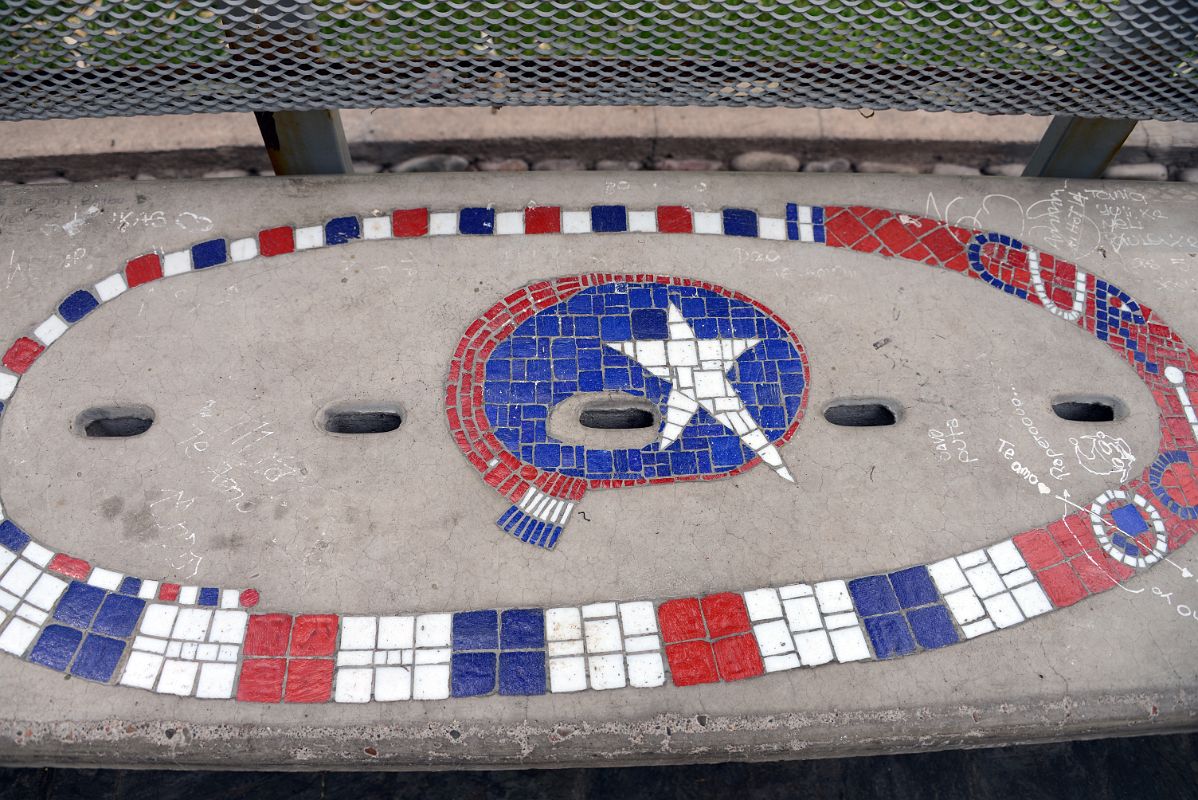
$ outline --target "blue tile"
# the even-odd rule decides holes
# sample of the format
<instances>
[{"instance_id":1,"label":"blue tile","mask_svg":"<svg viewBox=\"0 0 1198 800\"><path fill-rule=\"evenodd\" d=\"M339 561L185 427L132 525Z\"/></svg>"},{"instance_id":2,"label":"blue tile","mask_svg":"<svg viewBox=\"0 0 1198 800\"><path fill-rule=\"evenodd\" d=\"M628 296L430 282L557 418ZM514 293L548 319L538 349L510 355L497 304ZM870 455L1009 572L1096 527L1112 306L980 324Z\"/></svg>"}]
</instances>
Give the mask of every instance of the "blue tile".
<instances>
[{"instance_id":1,"label":"blue tile","mask_svg":"<svg viewBox=\"0 0 1198 800\"><path fill-rule=\"evenodd\" d=\"M140 591L142 584L142 580L138 578L130 576L126 576L122 581L118 589L119 593L126 595L132 595L136 596Z\"/></svg>"},{"instance_id":2,"label":"blue tile","mask_svg":"<svg viewBox=\"0 0 1198 800\"><path fill-rule=\"evenodd\" d=\"M546 693L546 675L545 656L543 652L504 652L499 655L499 691L500 695L519 696L540 695Z\"/></svg>"},{"instance_id":3,"label":"blue tile","mask_svg":"<svg viewBox=\"0 0 1198 800\"><path fill-rule=\"evenodd\" d=\"M1130 535L1135 536L1145 532L1150 528L1139 511L1134 505L1126 505L1115 509L1110 514L1120 530Z\"/></svg>"},{"instance_id":4,"label":"blue tile","mask_svg":"<svg viewBox=\"0 0 1198 800\"><path fill-rule=\"evenodd\" d=\"M0 525L0 543L11 551L19 553L29 543L30 537L10 520L4 520Z\"/></svg>"},{"instance_id":5,"label":"blue tile","mask_svg":"<svg viewBox=\"0 0 1198 800\"><path fill-rule=\"evenodd\" d=\"M472 650L495 649L497 645L498 616L495 609L454 613L452 625L454 650Z\"/></svg>"},{"instance_id":6,"label":"blue tile","mask_svg":"<svg viewBox=\"0 0 1198 800\"><path fill-rule=\"evenodd\" d=\"M890 612L897 611L899 607L897 599L890 583L885 576L878 575L865 577L849 581L848 585L858 612L862 616L870 616Z\"/></svg>"},{"instance_id":7,"label":"blue tile","mask_svg":"<svg viewBox=\"0 0 1198 800\"><path fill-rule=\"evenodd\" d=\"M626 207L622 205L599 205L591 208L592 231L597 233L606 232L622 232L627 230L627 214Z\"/></svg>"},{"instance_id":8,"label":"blue tile","mask_svg":"<svg viewBox=\"0 0 1198 800\"><path fill-rule=\"evenodd\" d=\"M98 301L88 290L78 290L67 297L59 304L58 312L67 322L73 324L81 319L98 306Z\"/></svg>"},{"instance_id":9,"label":"blue tile","mask_svg":"<svg viewBox=\"0 0 1198 800\"><path fill-rule=\"evenodd\" d=\"M880 616L866 618L864 622L878 658L883 659L909 654L916 649L906 622L901 614L889 614Z\"/></svg>"},{"instance_id":10,"label":"blue tile","mask_svg":"<svg viewBox=\"0 0 1198 800\"><path fill-rule=\"evenodd\" d=\"M471 207L462 209L459 213L459 230L461 234L476 235L491 235L494 231L494 210L490 208Z\"/></svg>"},{"instance_id":11,"label":"blue tile","mask_svg":"<svg viewBox=\"0 0 1198 800\"><path fill-rule=\"evenodd\" d=\"M213 587L204 587L199 590L198 594L197 603L201 606L214 607L219 604L220 589Z\"/></svg>"},{"instance_id":12,"label":"blue tile","mask_svg":"<svg viewBox=\"0 0 1198 800\"><path fill-rule=\"evenodd\" d=\"M227 261L227 247L224 239L214 239L196 244L191 248L192 260L194 269L201 269L223 264Z\"/></svg>"},{"instance_id":13,"label":"blue tile","mask_svg":"<svg viewBox=\"0 0 1198 800\"><path fill-rule=\"evenodd\" d=\"M545 634L543 610L538 608L505 610L501 617L501 647L505 650L545 648Z\"/></svg>"},{"instance_id":14,"label":"blue tile","mask_svg":"<svg viewBox=\"0 0 1198 800\"><path fill-rule=\"evenodd\" d=\"M325 226L325 239L327 245L337 245L361 238L360 225L358 219L352 216L330 219Z\"/></svg>"},{"instance_id":15,"label":"blue tile","mask_svg":"<svg viewBox=\"0 0 1198 800\"><path fill-rule=\"evenodd\" d=\"M29 656L29 661L61 671L65 670L70 663L81 640L83 635L80 631L58 625L49 625L43 630L39 639Z\"/></svg>"},{"instance_id":16,"label":"blue tile","mask_svg":"<svg viewBox=\"0 0 1198 800\"><path fill-rule=\"evenodd\" d=\"M934 605L908 612L907 617L916 639L920 646L929 649L947 646L958 642L959 638L946 609L941 605Z\"/></svg>"},{"instance_id":17,"label":"blue tile","mask_svg":"<svg viewBox=\"0 0 1198 800\"><path fill-rule=\"evenodd\" d=\"M100 682L109 682L124 652L125 642L92 634L85 639L71 670L72 674L85 679Z\"/></svg>"},{"instance_id":18,"label":"blue tile","mask_svg":"<svg viewBox=\"0 0 1198 800\"><path fill-rule=\"evenodd\" d=\"M660 309L638 309L631 312L631 327L633 336L638 339L663 339L668 338L667 312Z\"/></svg>"},{"instance_id":19,"label":"blue tile","mask_svg":"<svg viewBox=\"0 0 1198 800\"><path fill-rule=\"evenodd\" d=\"M926 567L922 565L888 574L899 603L903 608L911 608L936 602L938 598L938 594L931 580Z\"/></svg>"},{"instance_id":20,"label":"blue tile","mask_svg":"<svg viewBox=\"0 0 1198 800\"><path fill-rule=\"evenodd\" d=\"M727 208L723 210L723 226L725 235L748 237L756 237L758 233L758 222L756 212L746 209Z\"/></svg>"},{"instance_id":21,"label":"blue tile","mask_svg":"<svg viewBox=\"0 0 1198 800\"><path fill-rule=\"evenodd\" d=\"M59 602L53 617L59 621L82 628L88 628L106 594L105 590L77 581L72 581Z\"/></svg>"},{"instance_id":22,"label":"blue tile","mask_svg":"<svg viewBox=\"0 0 1198 800\"><path fill-rule=\"evenodd\" d=\"M451 692L454 697L466 697L490 694L496 687L496 653L454 653L451 660Z\"/></svg>"},{"instance_id":23,"label":"blue tile","mask_svg":"<svg viewBox=\"0 0 1198 800\"><path fill-rule=\"evenodd\" d=\"M146 602L137 598L121 594L109 594L102 604L92 627L97 632L111 636L126 637L132 633Z\"/></svg>"}]
</instances>

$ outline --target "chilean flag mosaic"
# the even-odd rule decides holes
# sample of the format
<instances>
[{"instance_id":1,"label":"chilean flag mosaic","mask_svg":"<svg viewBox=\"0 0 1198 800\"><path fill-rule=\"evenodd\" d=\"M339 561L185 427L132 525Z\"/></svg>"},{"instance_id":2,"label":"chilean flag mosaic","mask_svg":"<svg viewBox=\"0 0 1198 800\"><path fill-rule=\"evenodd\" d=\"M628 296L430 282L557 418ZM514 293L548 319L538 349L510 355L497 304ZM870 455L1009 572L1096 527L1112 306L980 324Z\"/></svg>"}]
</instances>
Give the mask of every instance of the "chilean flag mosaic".
<instances>
[{"instance_id":1,"label":"chilean flag mosaic","mask_svg":"<svg viewBox=\"0 0 1198 800\"><path fill-rule=\"evenodd\" d=\"M596 235L646 234L744 237L841 248L903 259L978 280L1096 338L1131 366L1154 394L1160 414L1161 448L1147 468L1068 516L964 554L848 579L789 583L740 591L699 591L684 597L596 602L579 606L397 612L374 615L295 614L264 608L257 590L181 584L128 575L46 547L0 511L0 652L83 680L185 697L253 703L387 702L697 685L731 681L835 662L882 661L951 646L1078 603L1149 569L1185 544L1198 529L1198 418L1189 393L1198 388L1198 355L1150 309L1123 289L1011 237L875 208L788 205L774 217L745 207L702 212L682 206L438 210L407 207L382 216L340 216L308 226L275 226L238 238L210 238L179 251L135 254L115 273L62 299L44 322L14 339L0 360L0 413L49 347L99 308L139 286L198 270L368 240L447 236ZM450 360L444 407L455 442L489 487L500 494L498 525L521 542L552 549L586 491L685 480L713 480L757 467L790 482L784 447L800 422L812 376L802 345L785 320L733 287L657 275L585 274L519 287L471 322ZM600 449L567 442L552 431L552 411L577 396L624 396L656 410L653 441L638 448Z\"/></svg>"}]
</instances>

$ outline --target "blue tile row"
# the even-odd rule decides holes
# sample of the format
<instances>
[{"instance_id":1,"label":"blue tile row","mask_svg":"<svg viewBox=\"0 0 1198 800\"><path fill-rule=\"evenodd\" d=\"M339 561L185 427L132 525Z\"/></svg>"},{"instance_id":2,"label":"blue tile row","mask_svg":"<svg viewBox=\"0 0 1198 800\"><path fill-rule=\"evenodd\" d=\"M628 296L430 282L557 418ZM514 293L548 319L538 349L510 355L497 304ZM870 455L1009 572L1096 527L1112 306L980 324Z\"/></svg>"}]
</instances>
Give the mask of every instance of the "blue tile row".
<instances>
[{"instance_id":1,"label":"blue tile row","mask_svg":"<svg viewBox=\"0 0 1198 800\"><path fill-rule=\"evenodd\" d=\"M980 275L981 279L996 288L1022 299L1027 299L1028 294L1026 290L1015 286L1006 282L989 272L981 261L981 252L984 245L991 244L1003 245L1018 251L1023 250L1024 246L1022 242L1009 236L992 233L976 235L974 239L967 248L967 256L971 268Z\"/></svg>"},{"instance_id":2,"label":"blue tile row","mask_svg":"<svg viewBox=\"0 0 1198 800\"><path fill-rule=\"evenodd\" d=\"M72 581L58 602L52 616L52 622L43 629L28 658L32 662L60 671L70 671L71 675L98 682L110 682L147 603L143 600L116 592L109 592L79 581Z\"/></svg>"},{"instance_id":3,"label":"blue tile row","mask_svg":"<svg viewBox=\"0 0 1198 800\"><path fill-rule=\"evenodd\" d=\"M497 690L503 695L537 695L546 693L546 679L544 613L540 608L460 612L453 615L452 625L451 688L454 697L487 695Z\"/></svg>"},{"instance_id":4,"label":"blue tile row","mask_svg":"<svg viewBox=\"0 0 1198 800\"><path fill-rule=\"evenodd\" d=\"M863 620L877 657L885 659L912 653L919 647L930 649L956 643L960 638L925 565L921 565L883 575L866 576L849 581L848 586L855 608Z\"/></svg>"}]
</instances>

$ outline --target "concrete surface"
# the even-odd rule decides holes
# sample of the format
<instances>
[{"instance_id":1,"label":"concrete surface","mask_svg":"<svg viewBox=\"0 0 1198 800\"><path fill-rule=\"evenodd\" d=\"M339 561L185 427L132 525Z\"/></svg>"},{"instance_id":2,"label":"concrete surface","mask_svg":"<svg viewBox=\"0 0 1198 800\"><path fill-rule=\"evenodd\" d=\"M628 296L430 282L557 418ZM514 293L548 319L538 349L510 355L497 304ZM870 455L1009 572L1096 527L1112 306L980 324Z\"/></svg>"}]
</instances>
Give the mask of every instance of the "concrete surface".
<instances>
[{"instance_id":1,"label":"concrete surface","mask_svg":"<svg viewBox=\"0 0 1198 800\"><path fill-rule=\"evenodd\" d=\"M1014 388L1052 443L1101 430L1123 438L1145 468L1161 441L1154 398L1142 381L1099 343L1037 308L955 275L858 252L753 239L629 234L370 241L227 266L141 287L103 306L36 362L4 416L0 469L6 513L48 546L147 579L261 590L260 611L360 613L431 612L666 598L856 576L936 561L1050 522L1071 510L1018 480L995 447L1000 437L1035 453L1010 403ZM0 724L0 759L8 763L366 767L603 764L818 757L1191 729L1198 718L1195 625L1175 604L1198 607L1198 585L1180 570L1195 563L1188 548L1118 589L979 639L889 662L837 664L701 686L353 705L263 705L178 698L79 680L10 657L0 658L0 678L10 690ZM792 487L763 467L723 481L589 492L557 551L531 549L494 528L504 504L461 457L445 425L444 388L450 357L467 324L508 292L533 280L592 271L657 273L705 279L759 299L794 328L808 355L811 375L806 416L782 454L796 476ZM495 207L689 204L697 210L744 207L780 217L787 202L872 205L1013 235L1123 286L1190 342L1198 338L1192 186L948 178L540 173L533 175L409 176L5 188L0 196L1 317L9 339L33 329L60 298L153 249L170 252L213 236L240 238L272 225L312 225L342 213L372 216L399 207ZM320 408L343 400L399 404L406 414L400 430L374 437L331 437L313 424ZM155 409L155 426L135 440L89 440L72 433L71 422L85 407L140 402ZM891 428L837 429L819 415L834 399L885 398L903 411ZM1097 426L1056 419L1049 400L1067 393L1114 396L1130 409L1126 419ZM1090 192L1083 235L1058 237L1039 214L1068 201L1068 191ZM939 461L929 432L958 419L975 462ZM1065 487L1083 503L1119 482L1073 466ZM1127 220L1144 220L1144 233L1128 232Z\"/></svg>"}]
</instances>

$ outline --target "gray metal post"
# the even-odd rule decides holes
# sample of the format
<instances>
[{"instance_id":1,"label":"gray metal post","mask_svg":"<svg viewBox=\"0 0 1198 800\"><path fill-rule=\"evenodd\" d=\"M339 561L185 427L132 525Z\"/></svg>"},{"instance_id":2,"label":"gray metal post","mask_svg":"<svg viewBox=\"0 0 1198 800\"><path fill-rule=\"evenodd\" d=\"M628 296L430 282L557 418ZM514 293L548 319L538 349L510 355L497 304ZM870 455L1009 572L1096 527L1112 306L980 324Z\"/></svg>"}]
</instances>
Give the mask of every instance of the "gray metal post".
<instances>
[{"instance_id":1,"label":"gray metal post","mask_svg":"<svg viewBox=\"0 0 1198 800\"><path fill-rule=\"evenodd\" d=\"M328 110L264 112L254 112L276 175L352 174L352 165L339 113L336 109Z\"/></svg>"},{"instance_id":2,"label":"gray metal post","mask_svg":"<svg viewBox=\"0 0 1198 800\"><path fill-rule=\"evenodd\" d=\"M1096 178L1101 177L1106 168L1136 125L1136 120L1056 116L1049 125L1022 173L1023 177Z\"/></svg>"}]
</instances>

